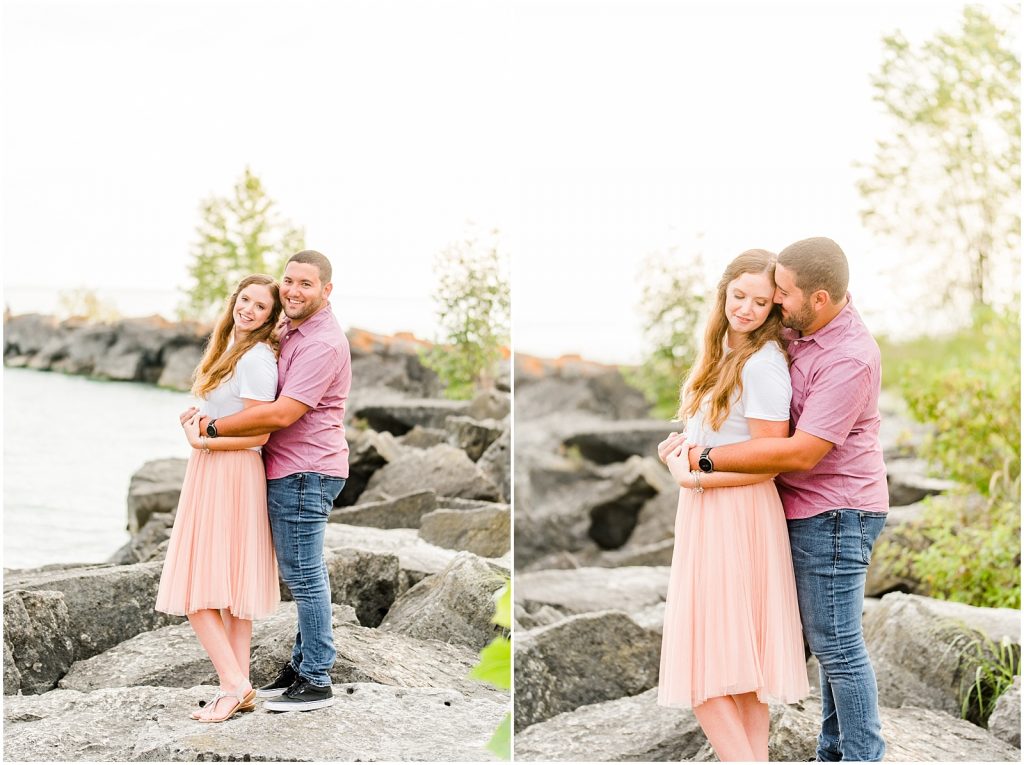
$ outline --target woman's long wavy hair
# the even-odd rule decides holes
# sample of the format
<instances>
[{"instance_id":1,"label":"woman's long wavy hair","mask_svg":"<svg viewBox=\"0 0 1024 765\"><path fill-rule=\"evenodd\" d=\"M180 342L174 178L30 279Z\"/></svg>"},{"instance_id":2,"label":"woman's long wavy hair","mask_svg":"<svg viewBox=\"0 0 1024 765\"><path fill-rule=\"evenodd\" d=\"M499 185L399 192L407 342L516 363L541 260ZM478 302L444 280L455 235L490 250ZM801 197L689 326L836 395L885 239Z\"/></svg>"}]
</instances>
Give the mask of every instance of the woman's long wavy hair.
<instances>
[{"instance_id":1,"label":"woman's long wavy hair","mask_svg":"<svg viewBox=\"0 0 1024 765\"><path fill-rule=\"evenodd\" d=\"M703 400L708 399L708 423L714 430L720 428L728 415L736 391L742 392L742 369L749 358L767 343L774 341L785 351L781 339L781 307L774 303L762 327L741 336L740 344L727 355L724 348L724 340L729 326L725 311L727 286L742 274L766 274L772 282L776 260L775 254L763 249L753 249L741 253L727 267L717 287L716 299L707 324L702 350L680 393L680 406L675 419L681 420L694 416Z\"/></svg>"},{"instance_id":2,"label":"woman's long wavy hair","mask_svg":"<svg viewBox=\"0 0 1024 765\"><path fill-rule=\"evenodd\" d=\"M224 309L218 318L210 337L203 357L193 375L192 394L203 399L232 374L239 359L250 349L260 342L269 343L277 355L278 345L275 331L282 307L278 284L272 277L262 274L256 274L243 278L227 301ZM235 343L228 349L234 328L233 310L237 299L242 290L253 284L266 286L271 293L273 304L270 314L265 322L241 341Z\"/></svg>"}]
</instances>

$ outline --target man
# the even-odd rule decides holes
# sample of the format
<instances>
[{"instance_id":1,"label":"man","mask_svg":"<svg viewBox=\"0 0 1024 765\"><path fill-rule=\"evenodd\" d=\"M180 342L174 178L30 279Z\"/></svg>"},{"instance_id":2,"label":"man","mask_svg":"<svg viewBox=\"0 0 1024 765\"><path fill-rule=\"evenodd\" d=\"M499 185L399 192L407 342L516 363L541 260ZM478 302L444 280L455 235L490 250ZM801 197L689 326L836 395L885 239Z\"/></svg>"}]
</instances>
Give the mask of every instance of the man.
<instances>
[{"instance_id":1,"label":"man","mask_svg":"<svg viewBox=\"0 0 1024 765\"><path fill-rule=\"evenodd\" d=\"M298 607L298 629L291 659L272 682L258 689L258 697L271 697L263 706L270 711L305 711L333 705L330 671L336 658L331 621L331 594L323 550L326 524L334 502L348 478L348 449L344 427L345 406L352 382L349 344L332 312L328 298L332 290L330 261L319 252L307 250L294 254L287 263L279 290L286 319L281 325L277 401L199 425L210 437L271 434L263 449L268 489L268 510L280 572Z\"/></svg>"},{"instance_id":2,"label":"man","mask_svg":"<svg viewBox=\"0 0 1024 765\"><path fill-rule=\"evenodd\" d=\"M876 681L863 638L861 621L866 573L873 546L885 523L888 506L886 475L879 439L880 352L847 294L848 264L842 249L831 239L820 237L799 241L783 250L777 259L774 302L780 305L787 334L792 390L790 437L764 438L709 449L697 445L689 450L691 469L780 474L776 480L786 514L804 636L819 662L822 694L822 725L817 748L818 761L881 761L885 751L878 710Z\"/></svg>"}]
</instances>

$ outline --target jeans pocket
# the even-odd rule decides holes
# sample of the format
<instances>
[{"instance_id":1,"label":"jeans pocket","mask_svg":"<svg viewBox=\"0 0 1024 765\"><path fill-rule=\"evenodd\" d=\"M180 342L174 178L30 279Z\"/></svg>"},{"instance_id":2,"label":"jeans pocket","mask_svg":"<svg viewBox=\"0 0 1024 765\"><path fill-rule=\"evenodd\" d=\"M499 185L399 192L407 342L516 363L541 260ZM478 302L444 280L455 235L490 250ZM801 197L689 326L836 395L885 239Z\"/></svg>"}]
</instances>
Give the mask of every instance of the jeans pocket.
<instances>
[{"instance_id":1,"label":"jeans pocket","mask_svg":"<svg viewBox=\"0 0 1024 765\"><path fill-rule=\"evenodd\" d=\"M885 515L874 514L862 512L858 512L861 534L861 550L862 562L866 565L870 564L874 545L884 526L886 519Z\"/></svg>"}]
</instances>

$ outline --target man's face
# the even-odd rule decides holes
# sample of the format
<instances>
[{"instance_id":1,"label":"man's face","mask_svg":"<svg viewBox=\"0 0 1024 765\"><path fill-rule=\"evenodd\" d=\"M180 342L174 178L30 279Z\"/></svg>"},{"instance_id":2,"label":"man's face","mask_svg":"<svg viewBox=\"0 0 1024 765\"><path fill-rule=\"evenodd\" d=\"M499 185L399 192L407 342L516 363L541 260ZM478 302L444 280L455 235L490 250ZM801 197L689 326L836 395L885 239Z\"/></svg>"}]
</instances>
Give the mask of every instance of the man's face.
<instances>
[{"instance_id":1,"label":"man's face","mask_svg":"<svg viewBox=\"0 0 1024 765\"><path fill-rule=\"evenodd\" d=\"M295 324L300 323L320 309L332 290L332 284L322 285L319 270L315 265L293 262L289 262L286 267L282 280L280 290L284 313Z\"/></svg>"},{"instance_id":2,"label":"man's face","mask_svg":"<svg viewBox=\"0 0 1024 765\"><path fill-rule=\"evenodd\" d=\"M783 266L777 265L775 271L775 288L774 302L780 305L782 310L782 322L784 326L799 331L803 331L815 321L815 315L809 300L797 286L794 273Z\"/></svg>"}]
</instances>

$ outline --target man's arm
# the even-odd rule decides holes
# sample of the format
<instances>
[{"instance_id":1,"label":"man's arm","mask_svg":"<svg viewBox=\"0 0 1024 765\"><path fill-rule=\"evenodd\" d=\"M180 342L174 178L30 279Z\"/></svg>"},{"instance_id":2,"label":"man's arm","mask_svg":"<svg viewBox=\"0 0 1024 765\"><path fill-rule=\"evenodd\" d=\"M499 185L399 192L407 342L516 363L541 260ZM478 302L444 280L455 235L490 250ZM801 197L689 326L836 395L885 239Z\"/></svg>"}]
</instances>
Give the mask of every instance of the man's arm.
<instances>
[{"instance_id":1,"label":"man's arm","mask_svg":"<svg viewBox=\"0 0 1024 765\"><path fill-rule=\"evenodd\" d=\"M306 413L311 407L286 396L280 396L277 400L268 404L247 408L235 414L217 419L216 426L219 436L251 436L268 434L291 425ZM204 417L200 423L200 433L204 435L209 419Z\"/></svg>"},{"instance_id":2,"label":"man's arm","mask_svg":"<svg viewBox=\"0 0 1024 765\"><path fill-rule=\"evenodd\" d=\"M809 470L816 466L833 447L832 443L798 429L792 436L753 438L747 441L713 448L709 456L713 462L716 471L755 473L779 473ZM690 469L698 469L697 461L704 447L698 445L691 448L689 454Z\"/></svg>"}]
</instances>

